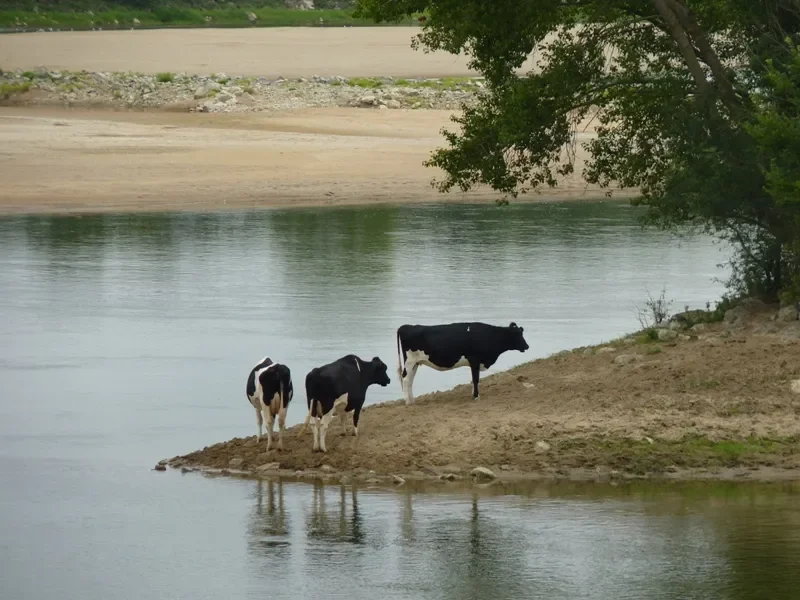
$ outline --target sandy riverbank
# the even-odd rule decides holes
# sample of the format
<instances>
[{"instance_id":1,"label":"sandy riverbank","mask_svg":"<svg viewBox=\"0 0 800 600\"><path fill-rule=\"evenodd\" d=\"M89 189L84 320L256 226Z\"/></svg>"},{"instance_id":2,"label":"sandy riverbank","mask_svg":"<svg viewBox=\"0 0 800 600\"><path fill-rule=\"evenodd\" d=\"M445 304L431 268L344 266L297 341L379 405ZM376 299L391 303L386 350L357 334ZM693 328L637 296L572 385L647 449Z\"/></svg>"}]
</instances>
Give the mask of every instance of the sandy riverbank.
<instances>
[{"instance_id":1,"label":"sandy riverbank","mask_svg":"<svg viewBox=\"0 0 800 600\"><path fill-rule=\"evenodd\" d=\"M311 77L316 74L355 77L390 75L398 77L430 77L475 75L467 66L468 58L441 52L426 53L411 49L411 39L421 31L415 27L314 28L290 28L161 30L133 31L53 32L6 35L0 37L0 66L4 69L31 69L38 66L61 70L162 72L213 73L221 71L230 74L272 77Z\"/></svg>"},{"instance_id":2,"label":"sandy riverbank","mask_svg":"<svg viewBox=\"0 0 800 600\"><path fill-rule=\"evenodd\" d=\"M159 210L212 210L240 208L460 201L491 201L498 196L490 190L442 195L429 186L437 172L422 165L432 150L442 145L439 128L449 124L450 110L376 110L352 108L317 108L271 113L232 113L122 112L80 109L0 107L0 136L4 141L0 166L0 214ZM602 197L602 191L572 176L557 187L531 199L588 199Z\"/></svg>"},{"instance_id":3,"label":"sandy riverbank","mask_svg":"<svg viewBox=\"0 0 800 600\"><path fill-rule=\"evenodd\" d=\"M785 309L777 320L777 308L752 303L727 313L725 322L694 325L692 329L662 333L663 340L651 341L638 334L598 347L580 348L526 364L483 380L480 402L472 402L468 384L422 397L410 408L400 401L371 406L363 411L358 438L339 436L339 418L333 420L326 454L313 453L310 429L302 436L298 425L286 431L286 452L265 452L266 439L258 444L254 436L233 439L165 462L176 468L255 475L388 482L396 480L469 480L473 467L490 468L497 481L561 478L592 480L620 477L661 477L675 479L750 479L775 480L800 478L800 326L796 310Z\"/></svg>"}]
</instances>

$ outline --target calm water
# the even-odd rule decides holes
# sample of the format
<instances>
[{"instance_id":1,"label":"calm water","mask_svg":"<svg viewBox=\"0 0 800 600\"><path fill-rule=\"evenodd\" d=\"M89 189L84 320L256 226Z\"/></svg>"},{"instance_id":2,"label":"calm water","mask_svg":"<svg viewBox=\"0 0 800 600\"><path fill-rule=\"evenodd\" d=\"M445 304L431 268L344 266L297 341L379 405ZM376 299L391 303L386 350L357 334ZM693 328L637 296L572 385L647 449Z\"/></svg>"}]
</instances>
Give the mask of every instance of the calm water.
<instances>
[{"instance_id":1,"label":"calm water","mask_svg":"<svg viewBox=\"0 0 800 600\"><path fill-rule=\"evenodd\" d=\"M549 497L398 494L346 489L342 506L339 489L296 484L272 485L149 471L155 461L221 440L255 433L255 417L244 396L244 380L253 362L266 354L291 366L299 393L288 414L290 424L304 418L303 377L310 368L351 352L396 364L395 329L404 322L432 323L468 319L524 325L531 351L505 355L492 371L573 346L609 339L637 327L635 304L665 286L675 308L702 306L718 297L721 255L708 239L677 240L637 227L634 208L610 204L538 206L444 206L207 214L0 218L0 598L81 599L318 597L391 598L778 598L800 589L799 512L793 489L738 487L677 489L552 489ZM444 374L421 368L414 384L417 394L469 381L467 369ZM400 397L398 382L369 392L368 403ZM270 512L270 498L282 494L283 509Z\"/></svg>"}]
</instances>

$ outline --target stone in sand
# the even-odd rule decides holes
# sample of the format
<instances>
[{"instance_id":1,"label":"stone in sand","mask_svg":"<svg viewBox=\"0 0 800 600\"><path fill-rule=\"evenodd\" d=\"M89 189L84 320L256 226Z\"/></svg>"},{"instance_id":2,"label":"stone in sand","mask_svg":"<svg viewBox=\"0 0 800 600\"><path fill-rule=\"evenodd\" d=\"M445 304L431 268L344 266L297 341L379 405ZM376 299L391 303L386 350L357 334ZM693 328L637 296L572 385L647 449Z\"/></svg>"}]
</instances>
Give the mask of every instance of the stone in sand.
<instances>
[{"instance_id":1,"label":"stone in sand","mask_svg":"<svg viewBox=\"0 0 800 600\"><path fill-rule=\"evenodd\" d=\"M471 475L477 479L493 479L497 477L494 472L487 468L483 467L476 467L471 470Z\"/></svg>"}]
</instances>

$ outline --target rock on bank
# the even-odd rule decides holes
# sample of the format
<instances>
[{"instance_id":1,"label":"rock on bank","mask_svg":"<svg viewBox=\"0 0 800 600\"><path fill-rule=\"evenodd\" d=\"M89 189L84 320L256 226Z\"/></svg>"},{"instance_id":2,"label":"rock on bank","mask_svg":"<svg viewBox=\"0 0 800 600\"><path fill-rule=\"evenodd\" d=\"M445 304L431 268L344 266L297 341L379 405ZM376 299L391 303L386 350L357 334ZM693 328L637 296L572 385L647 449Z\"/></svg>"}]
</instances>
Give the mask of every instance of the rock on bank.
<instances>
[{"instance_id":1,"label":"rock on bank","mask_svg":"<svg viewBox=\"0 0 800 600\"><path fill-rule=\"evenodd\" d=\"M471 103L483 88L483 80L470 78L450 79L418 79L321 77L290 79L280 77L275 79L236 77L221 73L205 76L168 73L153 74L100 72L96 73L53 71L40 68L34 71L17 70L0 75L0 103L18 105L22 104L68 106L103 106L133 109L173 109L206 112L282 111L312 107L337 107L346 106L380 110L397 109L458 109L462 102Z\"/></svg>"}]
</instances>

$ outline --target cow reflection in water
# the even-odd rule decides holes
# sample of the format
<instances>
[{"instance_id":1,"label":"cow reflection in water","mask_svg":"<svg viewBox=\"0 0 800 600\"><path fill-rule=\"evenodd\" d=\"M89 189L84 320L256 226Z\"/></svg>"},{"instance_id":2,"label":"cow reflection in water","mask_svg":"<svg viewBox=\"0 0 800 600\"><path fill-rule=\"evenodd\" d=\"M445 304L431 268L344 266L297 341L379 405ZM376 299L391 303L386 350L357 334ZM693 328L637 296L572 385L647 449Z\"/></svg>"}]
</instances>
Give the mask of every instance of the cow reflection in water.
<instances>
[{"instance_id":1,"label":"cow reflection in water","mask_svg":"<svg viewBox=\"0 0 800 600\"><path fill-rule=\"evenodd\" d=\"M310 517L307 522L307 534L309 538L323 538L329 541L336 541L360 544L364 542L364 531L362 517L359 511L356 489L351 487L349 496L351 496L349 517L347 507L347 488L343 485L338 487L326 486L321 481L314 481L313 496ZM338 495L338 511L334 513L328 511L327 502Z\"/></svg>"},{"instance_id":2,"label":"cow reflection in water","mask_svg":"<svg viewBox=\"0 0 800 600\"><path fill-rule=\"evenodd\" d=\"M256 484L255 492L256 500L254 511L250 524L249 540L255 551L263 550L281 546L288 546L289 520L284 505L283 484L279 481L269 481L258 480Z\"/></svg>"}]
</instances>

